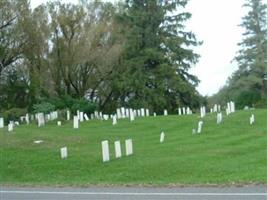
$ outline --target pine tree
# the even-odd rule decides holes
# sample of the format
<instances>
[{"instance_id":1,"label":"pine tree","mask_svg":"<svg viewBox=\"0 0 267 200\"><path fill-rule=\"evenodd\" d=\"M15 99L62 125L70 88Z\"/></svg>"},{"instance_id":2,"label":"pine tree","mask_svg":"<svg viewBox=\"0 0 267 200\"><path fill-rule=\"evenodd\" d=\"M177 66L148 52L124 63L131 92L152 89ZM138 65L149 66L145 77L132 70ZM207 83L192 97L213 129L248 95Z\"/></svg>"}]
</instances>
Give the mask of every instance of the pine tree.
<instances>
[{"instance_id":1,"label":"pine tree","mask_svg":"<svg viewBox=\"0 0 267 200\"><path fill-rule=\"evenodd\" d=\"M191 15L181 10L187 5L187 0L164 1L160 0L126 0L126 11L121 19L126 31L125 34L126 38L125 51L122 61L122 69L120 79L117 83L121 90L121 100L135 107L145 106L154 108L157 112L166 108L173 110L179 105L198 103L196 99L198 95L194 87L198 84L198 79L194 76L188 73L188 71L192 64L196 63L198 59L198 55L193 52L190 48L199 44L193 33L184 31L185 27L184 22L189 19Z\"/></svg>"},{"instance_id":2,"label":"pine tree","mask_svg":"<svg viewBox=\"0 0 267 200\"><path fill-rule=\"evenodd\" d=\"M266 91L266 86L265 79L267 76L267 5L262 2L262 0L246 0L244 7L248 8L248 14L244 17L241 26L246 30L243 34L243 41L239 44L240 50L235 59L238 64L238 69L233 76L230 81L230 85L235 88L238 88L239 92L244 92L244 90L248 91L252 90L259 93L263 96Z\"/></svg>"}]
</instances>

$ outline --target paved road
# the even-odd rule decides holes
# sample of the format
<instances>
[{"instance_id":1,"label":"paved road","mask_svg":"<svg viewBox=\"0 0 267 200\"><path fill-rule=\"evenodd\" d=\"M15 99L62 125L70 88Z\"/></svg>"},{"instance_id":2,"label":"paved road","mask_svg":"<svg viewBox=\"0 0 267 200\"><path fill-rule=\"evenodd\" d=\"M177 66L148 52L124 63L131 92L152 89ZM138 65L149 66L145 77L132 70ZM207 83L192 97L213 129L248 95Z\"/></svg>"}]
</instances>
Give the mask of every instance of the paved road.
<instances>
[{"instance_id":1,"label":"paved road","mask_svg":"<svg viewBox=\"0 0 267 200\"><path fill-rule=\"evenodd\" d=\"M0 200L137 200L207 200L267 200L267 186L245 186L243 187L223 187L219 188L213 187L196 187L174 188L176 187L168 188L135 187L100 187L78 188L55 188L43 187L39 188L15 187L0 187Z\"/></svg>"}]
</instances>

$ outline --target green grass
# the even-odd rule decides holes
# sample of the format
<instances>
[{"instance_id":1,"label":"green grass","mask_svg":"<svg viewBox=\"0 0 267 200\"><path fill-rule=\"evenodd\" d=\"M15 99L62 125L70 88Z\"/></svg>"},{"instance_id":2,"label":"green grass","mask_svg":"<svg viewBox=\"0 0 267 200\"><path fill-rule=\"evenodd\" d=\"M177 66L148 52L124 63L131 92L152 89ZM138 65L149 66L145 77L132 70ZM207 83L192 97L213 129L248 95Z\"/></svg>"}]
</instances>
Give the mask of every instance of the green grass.
<instances>
[{"instance_id":1,"label":"green grass","mask_svg":"<svg viewBox=\"0 0 267 200\"><path fill-rule=\"evenodd\" d=\"M223 124L216 125L216 114L209 114L204 118L203 133L196 135L192 135L192 128L196 128L199 119L198 115L184 116L163 116L138 118L132 123L127 120L118 120L118 125L113 126L111 121L99 121L95 120L81 123L80 130L74 130L71 122L63 122L63 127L57 127L56 122L52 122L41 128L37 128L35 124L16 127L13 133L8 133L6 129L0 129L0 149L1 153L0 172L0 184L5 185L74 185L79 186L93 184L150 184L154 185L189 184L232 184L267 183L267 110L254 110L256 122L253 126L248 125L251 111L239 111L227 117L223 116ZM111 162L102 163L101 146L101 140L109 140L111 156ZM134 155L127 157L125 155L124 139L133 138ZM123 157L115 160L114 151L114 140L120 140L122 144ZM60 159L59 149L67 145L69 157L64 160ZM161 144L159 142L161 130L165 132L165 142ZM34 144L33 140L44 140L43 144Z\"/></svg>"}]
</instances>

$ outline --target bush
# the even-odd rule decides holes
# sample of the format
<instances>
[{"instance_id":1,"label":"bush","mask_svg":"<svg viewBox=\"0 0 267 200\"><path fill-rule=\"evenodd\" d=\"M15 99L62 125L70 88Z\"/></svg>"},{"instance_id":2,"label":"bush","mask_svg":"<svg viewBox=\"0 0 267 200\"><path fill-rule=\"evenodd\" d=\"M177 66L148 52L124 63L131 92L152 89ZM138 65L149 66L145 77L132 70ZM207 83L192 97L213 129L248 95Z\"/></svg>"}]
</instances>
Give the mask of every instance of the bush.
<instances>
[{"instance_id":1,"label":"bush","mask_svg":"<svg viewBox=\"0 0 267 200\"><path fill-rule=\"evenodd\" d=\"M4 111L2 115L1 115L4 119L6 124L7 123L10 121L17 121L19 120L21 116L25 116L27 112L27 109L19 108L14 108Z\"/></svg>"},{"instance_id":2,"label":"bush","mask_svg":"<svg viewBox=\"0 0 267 200\"><path fill-rule=\"evenodd\" d=\"M79 100L74 100L73 105L71 107L71 111L74 115L75 114L77 110L82 111L88 114L93 113L96 109L96 104L90 102L84 99L77 99Z\"/></svg>"},{"instance_id":3,"label":"bush","mask_svg":"<svg viewBox=\"0 0 267 200\"><path fill-rule=\"evenodd\" d=\"M237 97L235 101L238 109L242 109L246 106L252 107L255 103L260 101L261 99L261 97L260 92L259 92L256 90L250 90L248 91L242 91Z\"/></svg>"},{"instance_id":4,"label":"bush","mask_svg":"<svg viewBox=\"0 0 267 200\"><path fill-rule=\"evenodd\" d=\"M55 106L52 104L48 102L43 102L39 104L35 104L33 105L33 109L34 113L43 113L47 114L55 110Z\"/></svg>"}]
</instances>

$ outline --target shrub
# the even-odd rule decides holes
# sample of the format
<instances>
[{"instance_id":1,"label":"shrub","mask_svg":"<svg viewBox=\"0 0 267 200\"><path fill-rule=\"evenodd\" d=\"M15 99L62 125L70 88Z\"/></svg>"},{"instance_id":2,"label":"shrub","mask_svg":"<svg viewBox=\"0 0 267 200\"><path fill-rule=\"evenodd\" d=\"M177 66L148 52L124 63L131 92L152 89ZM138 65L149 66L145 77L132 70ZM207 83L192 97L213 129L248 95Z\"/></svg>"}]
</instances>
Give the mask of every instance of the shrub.
<instances>
[{"instance_id":1,"label":"shrub","mask_svg":"<svg viewBox=\"0 0 267 200\"><path fill-rule=\"evenodd\" d=\"M55 110L55 106L52 104L48 102L43 102L39 104L35 104L34 103L33 108L34 113L41 113L39 112L47 114Z\"/></svg>"},{"instance_id":2,"label":"shrub","mask_svg":"<svg viewBox=\"0 0 267 200\"><path fill-rule=\"evenodd\" d=\"M27 109L21 108L14 108L4 111L2 115L5 121L5 123L8 123L10 121L17 121L19 120L21 116L25 116L27 112Z\"/></svg>"},{"instance_id":3,"label":"shrub","mask_svg":"<svg viewBox=\"0 0 267 200\"><path fill-rule=\"evenodd\" d=\"M76 99L78 100L74 100L74 102L72 106L71 107L71 111L74 115L75 114L77 110L82 111L88 114L93 113L96 109L96 104L90 102L84 99Z\"/></svg>"}]
</instances>

